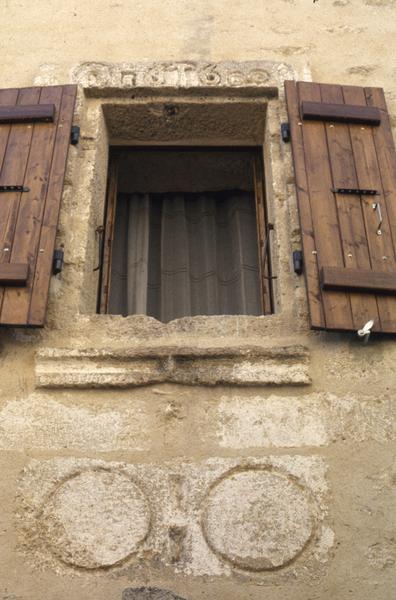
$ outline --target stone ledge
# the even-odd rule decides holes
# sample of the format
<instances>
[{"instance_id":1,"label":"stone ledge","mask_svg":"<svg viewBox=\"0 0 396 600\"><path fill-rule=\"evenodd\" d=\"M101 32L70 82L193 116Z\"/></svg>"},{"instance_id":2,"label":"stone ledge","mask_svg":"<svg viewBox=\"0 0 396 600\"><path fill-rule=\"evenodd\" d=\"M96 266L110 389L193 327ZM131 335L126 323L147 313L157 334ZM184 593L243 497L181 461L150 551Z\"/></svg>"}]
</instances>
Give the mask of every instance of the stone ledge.
<instances>
[{"instance_id":1,"label":"stone ledge","mask_svg":"<svg viewBox=\"0 0 396 600\"><path fill-rule=\"evenodd\" d=\"M235 347L199 347L163 346L108 350L90 349L67 349L49 348L39 351L36 357L36 383L38 387L81 388L114 387L122 388L168 382L190 385L205 385L228 384L245 386L252 385L309 385L311 381L308 370L309 364L309 354L307 349L300 345L265 347L250 345L239 345Z\"/></svg>"}]
</instances>

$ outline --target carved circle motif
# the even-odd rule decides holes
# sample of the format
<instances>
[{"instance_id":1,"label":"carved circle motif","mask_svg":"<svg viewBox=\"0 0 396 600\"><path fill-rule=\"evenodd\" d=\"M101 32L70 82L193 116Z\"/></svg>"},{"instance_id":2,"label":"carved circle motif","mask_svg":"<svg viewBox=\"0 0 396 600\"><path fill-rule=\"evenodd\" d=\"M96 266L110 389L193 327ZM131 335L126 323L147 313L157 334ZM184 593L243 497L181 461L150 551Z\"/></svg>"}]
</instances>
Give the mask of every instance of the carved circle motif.
<instances>
[{"instance_id":1,"label":"carved circle motif","mask_svg":"<svg viewBox=\"0 0 396 600\"><path fill-rule=\"evenodd\" d=\"M199 71L199 78L202 84L210 86L215 86L221 84L221 77L220 73L216 69L216 65L208 65Z\"/></svg>"},{"instance_id":2,"label":"carved circle motif","mask_svg":"<svg viewBox=\"0 0 396 600\"><path fill-rule=\"evenodd\" d=\"M239 71L231 71L227 76L227 81L229 85L234 86L240 86L244 84L245 82L245 77L243 73Z\"/></svg>"},{"instance_id":3,"label":"carved circle motif","mask_svg":"<svg viewBox=\"0 0 396 600\"><path fill-rule=\"evenodd\" d=\"M248 79L249 84L262 85L270 80L270 73L267 71L263 69L254 69L249 72Z\"/></svg>"},{"instance_id":4,"label":"carved circle motif","mask_svg":"<svg viewBox=\"0 0 396 600\"><path fill-rule=\"evenodd\" d=\"M150 530L150 509L148 501L142 491L132 480L122 473L103 469L101 470L89 470L78 473L65 481L55 490L45 506L41 516L42 527L47 543L55 555L66 563L80 567L90 569L115 565L136 552Z\"/></svg>"},{"instance_id":5,"label":"carved circle motif","mask_svg":"<svg viewBox=\"0 0 396 600\"><path fill-rule=\"evenodd\" d=\"M309 494L292 476L288 476L279 471L251 467L244 470L230 472L214 484L205 500L202 516L202 527L205 538L212 551L236 567L252 571L273 570L287 565L303 551L313 534L314 520Z\"/></svg>"}]
</instances>

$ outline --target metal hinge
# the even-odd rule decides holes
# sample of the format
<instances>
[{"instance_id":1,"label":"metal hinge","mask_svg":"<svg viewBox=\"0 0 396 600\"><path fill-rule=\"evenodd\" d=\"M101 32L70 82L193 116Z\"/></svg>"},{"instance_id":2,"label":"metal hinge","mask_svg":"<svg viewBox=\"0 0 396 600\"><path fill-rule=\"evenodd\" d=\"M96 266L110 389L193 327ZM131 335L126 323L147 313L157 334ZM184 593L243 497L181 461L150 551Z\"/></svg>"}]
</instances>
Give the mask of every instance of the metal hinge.
<instances>
[{"instance_id":1,"label":"metal hinge","mask_svg":"<svg viewBox=\"0 0 396 600\"><path fill-rule=\"evenodd\" d=\"M0 192L5 192L3 193L12 192L28 192L29 188L22 185L0 185Z\"/></svg>"},{"instance_id":2,"label":"metal hinge","mask_svg":"<svg viewBox=\"0 0 396 600\"><path fill-rule=\"evenodd\" d=\"M303 271L303 254L301 250L295 250L292 255L293 259L293 265L294 271L297 275L301 275Z\"/></svg>"},{"instance_id":3,"label":"metal hinge","mask_svg":"<svg viewBox=\"0 0 396 600\"><path fill-rule=\"evenodd\" d=\"M76 145L79 143L80 133L80 127L75 125L76 126L72 126L71 130L71 134L70 141L71 145Z\"/></svg>"},{"instance_id":4,"label":"metal hinge","mask_svg":"<svg viewBox=\"0 0 396 600\"><path fill-rule=\"evenodd\" d=\"M54 251L53 260L52 273L55 275L59 274L62 270L63 269L64 255L64 251L61 249L57 249L55 250Z\"/></svg>"},{"instance_id":5,"label":"metal hinge","mask_svg":"<svg viewBox=\"0 0 396 600\"><path fill-rule=\"evenodd\" d=\"M290 124L287 122L281 124L281 137L283 142L286 143L290 142L291 136L290 128Z\"/></svg>"},{"instance_id":6,"label":"metal hinge","mask_svg":"<svg viewBox=\"0 0 396 600\"><path fill-rule=\"evenodd\" d=\"M332 188L331 190L333 193L351 195L378 195L379 193L377 190L373 189L350 188L349 188Z\"/></svg>"}]
</instances>

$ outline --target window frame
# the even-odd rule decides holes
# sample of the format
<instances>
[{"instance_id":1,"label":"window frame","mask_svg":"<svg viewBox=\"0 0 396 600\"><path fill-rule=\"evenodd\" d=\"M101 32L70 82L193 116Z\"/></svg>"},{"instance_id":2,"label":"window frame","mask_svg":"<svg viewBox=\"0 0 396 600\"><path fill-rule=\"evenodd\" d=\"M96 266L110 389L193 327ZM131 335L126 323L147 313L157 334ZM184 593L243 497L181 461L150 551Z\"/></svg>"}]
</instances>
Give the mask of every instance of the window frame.
<instances>
[{"instance_id":1,"label":"window frame","mask_svg":"<svg viewBox=\"0 0 396 600\"><path fill-rule=\"evenodd\" d=\"M140 149L156 151L173 152L187 151L207 152L220 151L229 152L248 151L252 153L254 189L256 216L259 273L262 310L262 315L271 315L274 311L274 304L272 280L276 278L272 275L271 250L271 242L270 237L273 226L268 220L268 213L266 199L264 166L261 146L210 146L204 145L182 146L176 144L164 146L153 145L137 146L110 146L109 153L108 175L104 217L104 225L98 228L98 233L100 237L100 251L99 280L97 310L98 314L108 314L108 307L110 294L112 254L116 214L118 171L118 163L121 153L129 151L136 151ZM188 317L193 317L193 315L184 315Z\"/></svg>"}]
</instances>

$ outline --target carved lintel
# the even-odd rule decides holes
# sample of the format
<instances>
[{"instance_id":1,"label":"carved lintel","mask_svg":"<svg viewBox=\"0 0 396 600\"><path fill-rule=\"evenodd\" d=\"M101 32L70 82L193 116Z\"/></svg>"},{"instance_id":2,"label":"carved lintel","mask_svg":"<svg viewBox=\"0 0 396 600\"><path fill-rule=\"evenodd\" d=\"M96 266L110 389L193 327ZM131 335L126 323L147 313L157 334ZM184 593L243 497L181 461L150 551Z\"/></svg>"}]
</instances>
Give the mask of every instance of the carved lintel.
<instances>
[{"instance_id":1,"label":"carved lintel","mask_svg":"<svg viewBox=\"0 0 396 600\"><path fill-rule=\"evenodd\" d=\"M260 88L269 89L281 87L285 78L294 78L296 74L291 66L273 61L252 61L207 63L199 61L163 61L161 62L122 63L90 62L84 62L75 67L71 74L71 80L89 91L112 89L149 88L209 89L216 88Z\"/></svg>"}]
</instances>

